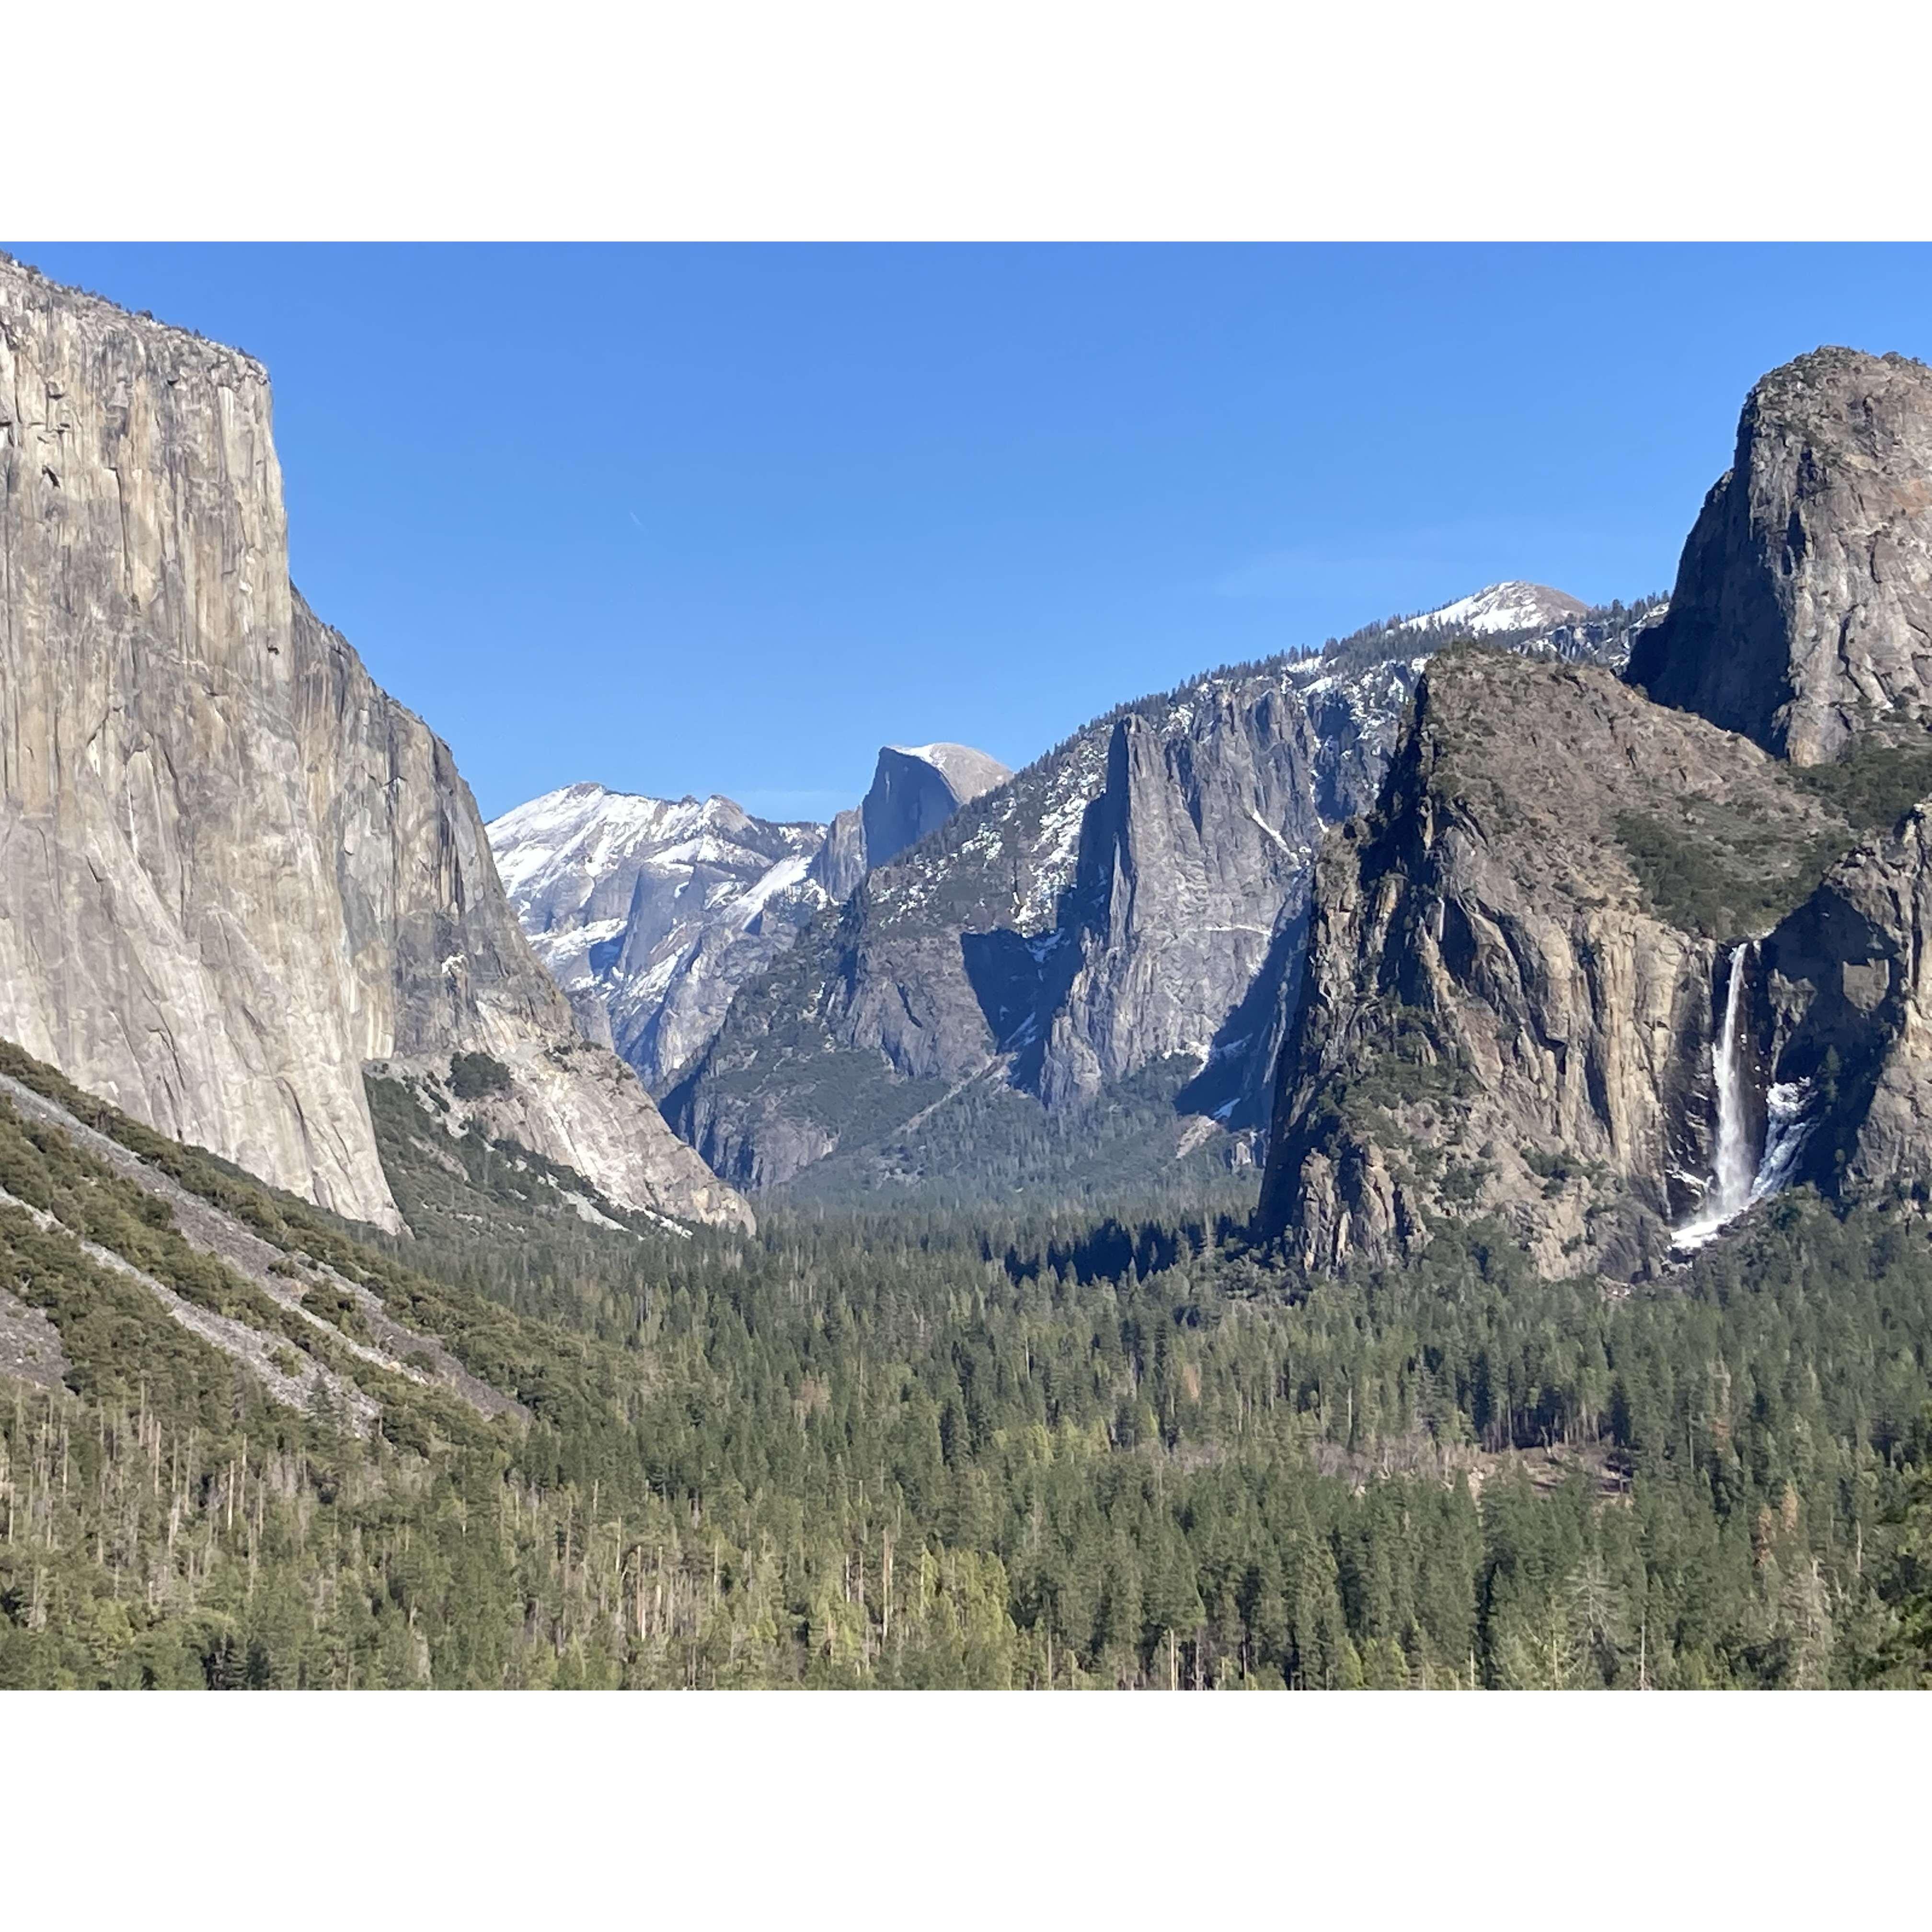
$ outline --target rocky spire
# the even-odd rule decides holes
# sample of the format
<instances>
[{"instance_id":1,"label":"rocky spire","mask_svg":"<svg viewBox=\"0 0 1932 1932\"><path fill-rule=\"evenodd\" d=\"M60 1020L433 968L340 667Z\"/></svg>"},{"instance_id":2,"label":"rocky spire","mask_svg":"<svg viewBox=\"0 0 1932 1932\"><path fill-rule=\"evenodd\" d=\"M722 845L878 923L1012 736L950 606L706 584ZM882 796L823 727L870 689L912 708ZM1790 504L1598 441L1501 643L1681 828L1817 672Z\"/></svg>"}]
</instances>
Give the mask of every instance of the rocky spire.
<instances>
[{"instance_id":1,"label":"rocky spire","mask_svg":"<svg viewBox=\"0 0 1932 1932\"><path fill-rule=\"evenodd\" d=\"M1684 547L1668 616L1637 639L1627 676L1658 701L1696 712L1801 765L1839 759L1856 736L1921 732L1932 715L1932 368L1908 358L1826 346L1772 370L1753 388L1740 418L1734 466L1712 490Z\"/></svg>"}]
</instances>

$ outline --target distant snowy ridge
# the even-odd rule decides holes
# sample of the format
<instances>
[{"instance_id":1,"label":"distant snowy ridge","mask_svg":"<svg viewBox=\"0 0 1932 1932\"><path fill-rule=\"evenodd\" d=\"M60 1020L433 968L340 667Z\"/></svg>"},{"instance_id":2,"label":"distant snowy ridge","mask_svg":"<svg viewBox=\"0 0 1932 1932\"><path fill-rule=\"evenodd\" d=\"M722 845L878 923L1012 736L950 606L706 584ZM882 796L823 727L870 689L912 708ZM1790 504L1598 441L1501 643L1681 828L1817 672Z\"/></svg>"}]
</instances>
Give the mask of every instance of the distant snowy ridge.
<instances>
[{"instance_id":1,"label":"distant snowy ridge","mask_svg":"<svg viewBox=\"0 0 1932 1932\"><path fill-rule=\"evenodd\" d=\"M728 797L671 801L613 791L597 783L579 783L544 794L504 814L486 826L506 890L522 898L548 902L576 880L604 878L630 857L731 826L734 820L748 821L748 815Z\"/></svg>"},{"instance_id":2,"label":"distant snowy ridge","mask_svg":"<svg viewBox=\"0 0 1932 1932\"><path fill-rule=\"evenodd\" d=\"M824 826L758 820L724 796L669 801L580 782L544 795L502 814L486 827L507 893L538 956L569 998L586 1034L608 1040L652 1086L658 1084L708 1040L736 986L789 940L828 896L809 873L826 834Z\"/></svg>"},{"instance_id":3,"label":"distant snowy ridge","mask_svg":"<svg viewBox=\"0 0 1932 1932\"><path fill-rule=\"evenodd\" d=\"M583 782L548 793L503 814L486 827L506 892L537 955L567 996L586 1036L614 1048L658 1093L712 1038L738 987L790 945L814 913L842 902L868 871L915 844L964 803L1011 776L1000 762L970 746L944 742L884 748L864 802L826 825L760 820L724 796L667 800Z\"/></svg>"},{"instance_id":4,"label":"distant snowy ridge","mask_svg":"<svg viewBox=\"0 0 1932 1932\"><path fill-rule=\"evenodd\" d=\"M1493 584L1434 610L1400 620L1393 628L1407 630L1450 629L1478 637L1542 628L1574 621L1586 615L1587 608L1582 601L1549 586L1518 580L1508 580Z\"/></svg>"}]
</instances>

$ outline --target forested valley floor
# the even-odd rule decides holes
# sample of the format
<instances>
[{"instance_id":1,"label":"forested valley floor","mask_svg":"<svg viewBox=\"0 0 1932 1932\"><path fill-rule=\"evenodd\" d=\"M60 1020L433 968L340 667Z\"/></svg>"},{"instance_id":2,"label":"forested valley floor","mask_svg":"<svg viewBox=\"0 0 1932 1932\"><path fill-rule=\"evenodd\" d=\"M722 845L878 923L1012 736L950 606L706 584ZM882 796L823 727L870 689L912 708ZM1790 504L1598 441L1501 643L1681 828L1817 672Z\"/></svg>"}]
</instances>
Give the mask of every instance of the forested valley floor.
<instances>
[{"instance_id":1,"label":"forested valley floor","mask_svg":"<svg viewBox=\"0 0 1932 1932\"><path fill-rule=\"evenodd\" d=\"M509 1145L444 1136L404 1088L373 1085L371 1100L411 1240L373 1237L140 1127L9 1048L0 1070L107 1137L99 1143L0 1096L0 1686L1430 1688L1918 1685L1932 1672L1932 1238L1910 1203L1835 1214L1808 1194L1786 1196L1663 1283L1542 1282L1493 1226L1442 1238L1414 1266L1346 1280L1305 1281L1246 1244L1234 1217L768 1214L755 1240L560 1214L556 1174ZM196 1233L199 1202L238 1231L226 1259Z\"/></svg>"}]
</instances>

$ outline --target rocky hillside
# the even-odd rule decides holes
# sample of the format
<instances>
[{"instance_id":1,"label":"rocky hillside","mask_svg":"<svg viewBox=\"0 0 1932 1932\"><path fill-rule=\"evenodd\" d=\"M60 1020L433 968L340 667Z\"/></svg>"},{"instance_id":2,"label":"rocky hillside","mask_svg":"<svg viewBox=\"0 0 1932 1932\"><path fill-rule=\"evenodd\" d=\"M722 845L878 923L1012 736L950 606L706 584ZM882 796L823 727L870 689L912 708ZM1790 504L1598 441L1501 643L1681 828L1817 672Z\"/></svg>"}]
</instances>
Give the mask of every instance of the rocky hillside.
<instances>
[{"instance_id":1,"label":"rocky hillside","mask_svg":"<svg viewBox=\"0 0 1932 1932\"><path fill-rule=\"evenodd\" d=\"M474 804L442 741L375 686L347 643L310 614L291 587L267 374L252 360L0 262L0 1031L136 1116L350 1216L393 1226L398 1215L378 1156L362 1080L368 1062L447 1074L453 1054L480 1052L506 1070L502 1119L533 1150L580 1169L614 1201L676 1215L744 1220L746 1210L668 1132L641 1086L612 1056L579 1040L567 1006L524 942L502 891Z\"/></svg>"},{"instance_id":2,"label":"rocky hillside","mask_svg":"<svg viewBox=\"0 0 1932 1932\"><path fill-rule=\"evenodd\" d=\"M138 1365L161 1386L173 1366L171 1348L155 1339L170 1326L232 1365L238 1409L248 1392L297 1416L331 1415L357 1436L382 1428L395 1440L449 1414L451 1402L484 1420L529 1420L529 1412L512 1396L473 1372L422 1320L446 1300L357 1248L286 1196L280 1199L104 1106L8 1043L0 1042L0 1252L8 1264L0 1288L0 1371L46 1387L88 1387L104 1340L122 1348L148 1331Z\"/></svg>"},{"instance_id":3,"label":"rocky hillside","mask_svg":"<svg viewBox=\"0 0 1932 1932\"><path fill-rule=\"evenodd\" d=\"M1455 1220L1498 1216L1547 1272L1640 1273L1668 1258L1672 1228L1694 1216L1714 1165L1718 1108L1711 1049L1721 1022L1727 943L1802 902L1854 836L1844 816L1747 740L1646 700L1600 668L1546 665L1490 651L1462 650L1432 662L1378 808L1331 839L1317 866L1308 975L1282 1074L1259 1221L1312 1268L1398 1258Z\"/></svg>"},{"instance_id":4,"label":"rocky hillside","mask_svg":"<svg viewBox=\"0 0 1932 1932\"><path fill-rule=\"evenodd\" d=\"M1097 720L872 877L839 914L819 916L793 952L744 988L710 1052L665 1100L668 1117L728 1178L754 1186L786 1183L829 1161L814 1187L865 1190L950 1178L984 1188L1054 1187L1094 1167L1122 1181L1191 1160L1226 1167L1250 1160L1300 967L1311 855L1326 827L1366 808L1376 795L1420 662L1454 632L1427 616L1377 625L1325 650L1212 674ZM1550 655L1618 655L1642 611L1582 613L1564 598L1554 626L1500 634L1512 647ZM1486 610L1521 603L1496 594Z\"/></svg>"},{"instance_id":5,"label":"rocky hillside","mask_svg":"<svg viewBox=\"0 0 1932 1932\"><path fill-rule=\"evenodd\" d=\"M1667 615L1636 637L1624 685L1604 674L1463 651L1432 664L1376 812L1332 837L1317 867L1307 986L1281 1070L1258 1225L1314 1268L1395 1259L1454 1223L1495 1217L1550 1272L1642 1275L1714 1234L1758 1201L1800 1180L1842 1197L1931 1182L1932 1081L1924 1064L1921 952L1932 744L1920 715L1921 590L1932 578L1932 374L1898 359L1823 350L1763 379L1744 406L1736 469L1714 489L1687 544Z\"/></svg>"},{"instance_id":6,"label":"rocky hillside","mask_svg":"<svg viewBox=\"0 0 1932 1932\"><path fill-rule=\"evenodd\" d=\"M960 805L1011 775L995 760L968 747L882 748L873 782L860 806L826 826L758 820L727 797L668 802L580 784L530 802L492 822L487 829L509 898L538 956L571 1000L586 1037L614 1048L654 1091L662 1091L711 1042L737 989L789 946L812 914L842 903L870 868L941 826Z\"/></svg>"}]
</instances>

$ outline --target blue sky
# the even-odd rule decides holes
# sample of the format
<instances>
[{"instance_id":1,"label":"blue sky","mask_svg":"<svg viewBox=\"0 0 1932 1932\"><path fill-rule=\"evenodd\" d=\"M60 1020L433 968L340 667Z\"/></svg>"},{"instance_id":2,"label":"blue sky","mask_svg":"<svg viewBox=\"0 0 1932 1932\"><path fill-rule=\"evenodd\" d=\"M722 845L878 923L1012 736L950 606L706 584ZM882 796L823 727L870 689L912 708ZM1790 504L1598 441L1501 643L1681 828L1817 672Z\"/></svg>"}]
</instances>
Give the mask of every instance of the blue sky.
<instances>
[{"instance_id":1,"label":"blue sky","mask_svg":"<svg viewBox=\"0 0 1932 1932\"><path fill-rule=\"evenodd\" d=\"M46 272L248 349L271 367L296 584L394 692L449 740L486 813L576 778L670 796L720 790L772 814L822 817L864 789L878 744L957 739L1022 764L1097 712L1212 664L1308 643L1510 576L1545 580L1593 602L1666 587L1701 495L1726 464L1742 397L1764 369L1825 340L1932 356L1932 253L1917 248L392 248L13 244Z\"/></svg>"}]
</instances>

